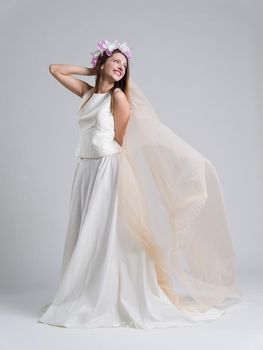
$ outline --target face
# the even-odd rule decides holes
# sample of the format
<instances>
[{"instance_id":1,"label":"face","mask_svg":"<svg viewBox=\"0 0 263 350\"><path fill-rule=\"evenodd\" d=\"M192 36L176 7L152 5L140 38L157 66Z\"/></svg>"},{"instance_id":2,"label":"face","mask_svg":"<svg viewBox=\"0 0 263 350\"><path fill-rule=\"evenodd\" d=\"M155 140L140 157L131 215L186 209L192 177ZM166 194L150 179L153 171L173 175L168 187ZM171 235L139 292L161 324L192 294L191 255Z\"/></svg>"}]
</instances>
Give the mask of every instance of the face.
<instances>
[{"instance_id":1,"label":"face","mask_svg":"<svg viewBox=\"0 0 263 350\"><path fill-rule=\"evenodd\" d=\"M103 68L105 76L110 77L115 81L117 81L121 80L124 76L126 72L127 68L127 61L126 56L121 53L117 52L110 56L105 63Z\"/></svg>"}]
</instances>

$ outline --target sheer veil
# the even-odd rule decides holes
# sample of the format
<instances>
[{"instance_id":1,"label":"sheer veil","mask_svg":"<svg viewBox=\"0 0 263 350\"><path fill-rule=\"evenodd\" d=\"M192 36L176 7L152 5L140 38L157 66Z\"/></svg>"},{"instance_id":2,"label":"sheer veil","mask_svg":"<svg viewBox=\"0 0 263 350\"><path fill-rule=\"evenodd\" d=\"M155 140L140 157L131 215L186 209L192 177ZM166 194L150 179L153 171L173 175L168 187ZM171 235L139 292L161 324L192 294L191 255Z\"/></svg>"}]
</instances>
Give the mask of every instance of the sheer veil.
<instances>
[{"instance_id":1,"label":"sheer veil","mask_svg":"<svg viewBox=\"0 0 263 350\"><path fill-rule=\"evenodd\" d=\"M120 156L118 179L118 208L122 225L139 247L146 250L149 257L153 260L159 285L171 301L183 311L196 310L204 312L213 307L220 306L226 298L233 298L238 301L242 300L242 292L238 286L236 278L235 256L229 231L221 184L215 169L212 163L162 123L154 109L132 78L130 78L130 90L131 116L126 131ZM180 287L184 292L179 292Z\"/></svg>"}]
</instances>

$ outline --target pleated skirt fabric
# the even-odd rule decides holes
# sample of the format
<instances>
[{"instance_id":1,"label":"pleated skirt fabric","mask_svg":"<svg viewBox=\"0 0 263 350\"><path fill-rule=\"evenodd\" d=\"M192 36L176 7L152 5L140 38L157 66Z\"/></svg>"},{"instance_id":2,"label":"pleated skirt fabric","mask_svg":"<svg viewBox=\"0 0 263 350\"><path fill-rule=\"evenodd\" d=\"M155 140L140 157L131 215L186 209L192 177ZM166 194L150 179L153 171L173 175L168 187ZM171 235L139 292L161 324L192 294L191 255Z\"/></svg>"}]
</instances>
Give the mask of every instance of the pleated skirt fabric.
<instances>
[{"instance_id":1,"label":"pleated skirt fabric","mask_svg":"<svg viewBox=\"0 0 263 350\"><path fill-rule=\"evenodd\" d=\"M220 311L211 309L201 320L191 318L177 309L175 305L170 301L158 284L154 264L143 248L136 243L125 229L118 212L118 202L117 179L120 153L116 153L99 158L78 158L71 190L68 230L66 235L61 268L60 282L53 300L41 309L41 316L38 321L50 325L73 328L121 327L128 327L146 329L193 325L197 322L219 318Z\"/></svg>"}]
</instances>

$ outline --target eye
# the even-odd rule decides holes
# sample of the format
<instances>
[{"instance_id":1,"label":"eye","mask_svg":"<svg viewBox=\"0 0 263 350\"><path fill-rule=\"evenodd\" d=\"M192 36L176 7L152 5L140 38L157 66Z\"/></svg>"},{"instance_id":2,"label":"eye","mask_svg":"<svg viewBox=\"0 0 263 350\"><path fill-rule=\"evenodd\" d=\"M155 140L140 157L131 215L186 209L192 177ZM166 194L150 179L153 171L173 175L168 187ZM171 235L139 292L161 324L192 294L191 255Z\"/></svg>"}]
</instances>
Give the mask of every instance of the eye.
<instances>
[{"instance_id":1,"label":"eye","mask_svg":"<svg viewBox=\"0 0 263 350\"><path fill-rule=\"evenodd\" d=\"M118 59L114 59L114 62L120 62L120 60ZM124 65L125 69L127 69L127 65Z\"/></svg>"}]
</instances>

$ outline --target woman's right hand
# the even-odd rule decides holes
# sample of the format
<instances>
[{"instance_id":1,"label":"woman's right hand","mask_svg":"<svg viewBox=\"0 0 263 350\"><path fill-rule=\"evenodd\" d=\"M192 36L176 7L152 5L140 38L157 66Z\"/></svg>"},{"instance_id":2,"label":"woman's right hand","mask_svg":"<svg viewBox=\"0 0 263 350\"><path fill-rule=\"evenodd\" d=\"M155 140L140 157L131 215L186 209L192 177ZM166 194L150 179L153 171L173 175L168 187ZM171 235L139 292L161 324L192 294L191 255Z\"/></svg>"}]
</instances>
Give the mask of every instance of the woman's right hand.
<instances>
[{"instance_id":1,"label":"woman's right hand","mask_svg":"<svg viewBox=\"0 0 263 350\"><path fill-rule=\"evenodd\" d=\"M89 74L86 75L97 75L96 68L95 67L89 68L87 66L88 71L89 69Z\"/></svg>"}]
</instances>

